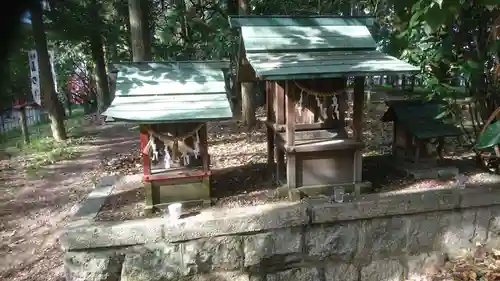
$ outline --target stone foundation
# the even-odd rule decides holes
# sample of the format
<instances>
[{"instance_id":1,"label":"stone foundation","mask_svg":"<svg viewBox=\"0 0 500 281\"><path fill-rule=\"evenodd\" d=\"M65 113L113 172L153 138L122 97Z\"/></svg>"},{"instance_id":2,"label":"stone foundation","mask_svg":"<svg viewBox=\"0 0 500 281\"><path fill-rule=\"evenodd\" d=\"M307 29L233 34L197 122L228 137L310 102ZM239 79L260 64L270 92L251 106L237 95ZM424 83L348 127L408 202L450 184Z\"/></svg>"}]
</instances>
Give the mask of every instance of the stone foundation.
<instances>
[{"instance_id":1,"label":"stone foundation","mask_svg":"<svg viewBox=\"0 0 500 281\"><path fill-rule=\"evenodd\" d=\"M392 195L371 195L350 203L334 204L319 200L312 200L299 203L282 203L227 210L206 211L199 215L181 220L175 225L164 218L159 218L113 223L86 222L66 229L59 239L65 251L65 269L69 281L168 281L172 280L241 281L305 281L309 280L332 281L378 281L425 280L425 275L435 273L436 267L447 259L466 254L479 242L492 246L500 243L500 190L492 188L460 189L427 191L420 193Z\"/></svg>"}]
</instances>

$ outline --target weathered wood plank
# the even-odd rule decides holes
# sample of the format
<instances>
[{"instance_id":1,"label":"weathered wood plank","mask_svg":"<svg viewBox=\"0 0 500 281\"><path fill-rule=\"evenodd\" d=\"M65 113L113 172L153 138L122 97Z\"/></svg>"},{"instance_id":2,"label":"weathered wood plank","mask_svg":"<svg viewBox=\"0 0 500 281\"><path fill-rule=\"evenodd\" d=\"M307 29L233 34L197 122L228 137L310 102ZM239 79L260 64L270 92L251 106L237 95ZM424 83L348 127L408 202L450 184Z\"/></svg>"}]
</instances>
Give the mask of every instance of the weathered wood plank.
<instances>
[{"instance_id":1,"label":"weathered wood plank","mask_svg":"<svg viewBox=\"0 0 500 281\"><path fill-rule=\"evenodd\" d=\"M286 116L286 142L287 146L294 146L295 140L295 127L296 123L295 116L295 102L292 97L293 97L296 89L296 86L290 81L286 81L285 88L285 94Z\"/></svg>"},{"instance_id":2,"label":"weathered wood plank","mask_svg":"<svg viewBox=\"0 0 500 281\"><path fill-rule=\"evenodd\" d=\"M362 140L362 124L363 120L364 98L364 87L365 77L355 77L354 83L353 114L353 128L354 139L359 142L363 141Z\"/></svg>"}]
</instances>

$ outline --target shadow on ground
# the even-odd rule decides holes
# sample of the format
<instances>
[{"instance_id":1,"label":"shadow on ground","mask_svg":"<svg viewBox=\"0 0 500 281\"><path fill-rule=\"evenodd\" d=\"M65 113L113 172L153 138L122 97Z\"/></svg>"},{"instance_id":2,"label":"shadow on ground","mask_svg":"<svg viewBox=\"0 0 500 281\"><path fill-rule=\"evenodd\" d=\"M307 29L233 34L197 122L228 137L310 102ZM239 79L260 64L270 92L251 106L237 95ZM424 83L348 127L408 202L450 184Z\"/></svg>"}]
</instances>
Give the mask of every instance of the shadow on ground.
<instances>
[{"instance_id":1,"label":"shadow on ground","mask_svg":"<svg viewBox=\"0 0 500 281\"><path fill-rule=\"evenodd\" d=\"M265 163L253 163L236 167L214 170L212 174L212 196L218 198L218 199L226 197L239 195L258 191L267 190L277 186L272 182L272 178Z\"/></svg>"}]
</instances>

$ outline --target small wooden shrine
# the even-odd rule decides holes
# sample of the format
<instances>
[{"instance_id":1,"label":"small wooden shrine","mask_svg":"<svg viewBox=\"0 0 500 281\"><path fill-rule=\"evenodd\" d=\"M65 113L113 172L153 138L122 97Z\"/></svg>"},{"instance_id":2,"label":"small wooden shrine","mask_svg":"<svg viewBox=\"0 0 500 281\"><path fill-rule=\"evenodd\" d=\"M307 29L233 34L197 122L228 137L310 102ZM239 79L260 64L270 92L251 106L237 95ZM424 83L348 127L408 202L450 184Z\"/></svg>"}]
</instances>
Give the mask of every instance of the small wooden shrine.
<instances>
[{"instance_id":1,"label":"small wooden shrine","mask_svg":"<svg viewBox=\"0 0 500 281\"><path fill-rule=\"evenodd\" d=\"M210 205L210 167L207 143L207 121L232 119L232 111L226 90L229 62L213 61L203 62L161 62L123 63L114 65L117 71L115 96L109 108L103 114L114 121L140 124L140 145L143 157L144 179L146 185L146 209L161 208L166 204L173 202L183 202L187 204L197 204Z\"/></svg>"},{"instance_id":2,"label":"small wooden shrine","mask_svg":"<svg viewBox=\"0 0 500 281\"><path fill-rule=\"evenodd\" d=\"M445 138L456 137L462 134L461 130L451 123L446 123L446 111L443 107L447 106L443 102L435 100L430 101L414 100L394 100L386 102L388 109L380 121L387 122L393 122L393 130L392 153L396 160L407 161L417 164L428 161L435 162L436 158L443 159L443 155Z\"/></svg>"},{"instance_id":3,"label":"small wooden shrine","mask_svg":"<svg viewBox=\"0 0 500 281\"><path fill-rule=\"evenodd\" d=\"M237 16L229 18L232 27L240 28L241 36L237 78L238 82L266 80L268 155L268 165L273 168L276 157L276 178L282 185L287 185L290 198L300 198L302 194L313 195L326 192L331 194L329 188L341 185L353 186L357 193L362 182L363 117L365 76L376 74L401 74L417 72L418 68L376 50L376 44L368 28L374 23L374 18L364 17L308 16ZM348 87L347 82L349 77L354 77L353 110L352 116L348 116Z\"/></svg>"}]
</instances>

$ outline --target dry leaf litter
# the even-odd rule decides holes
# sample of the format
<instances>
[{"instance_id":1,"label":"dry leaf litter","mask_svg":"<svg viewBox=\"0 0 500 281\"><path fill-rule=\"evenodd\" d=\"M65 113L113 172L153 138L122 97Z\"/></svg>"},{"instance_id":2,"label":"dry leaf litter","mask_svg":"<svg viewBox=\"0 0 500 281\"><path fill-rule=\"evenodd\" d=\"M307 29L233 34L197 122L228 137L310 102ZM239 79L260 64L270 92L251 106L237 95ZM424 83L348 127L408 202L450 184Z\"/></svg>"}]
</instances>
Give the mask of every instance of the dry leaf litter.
<instances>
[{"instance_id":1,"label":"dry leaf litter","mask_svg":"<svg viewBox=\"0 0 500 281\"><path fill-rule=\"evenodd\" d=\"M266 162L267 152L265 120L265 111L262 107L257 110L258 122L257 127L249 131L237 121L213 122L208 124L209 151L213 173L212 180L212 195L217 199L214 203L214 207L235 207L262 204L276 200L272 191L275 187L273 181L266 177ZM364 162L363 175L364 179L373 182L374 192L383 192L400 193L439 188L450 188L454 186L454 180L415 180L394 172L391 160L381 156L377 157L366 158ZM366 146L364 150L364 156L383 155L390 153L393 133L392 123L384 123L380 121L382 116L387 109L381 97L365 104L364 119L364 137ZM122 185L117 185L112 195L98 215L99 220L131 219L143 216L144 196L139 177L135 181ZM104 169L110 173L117 173L126 174L141 173L141 158L136 149L131 154L119 156L116 160L109 160ZM460 167L461 172L468 174L475 174L481 171L475 164L470 161ZM116 165L111 165L116 161L126 168L122 173ZM449 145L446 150L453 151L454 147ZM349 108L353 109L351 100ZM348 112L348 116L352 116L352 112Z\"/></svg>"}]
</instances>

